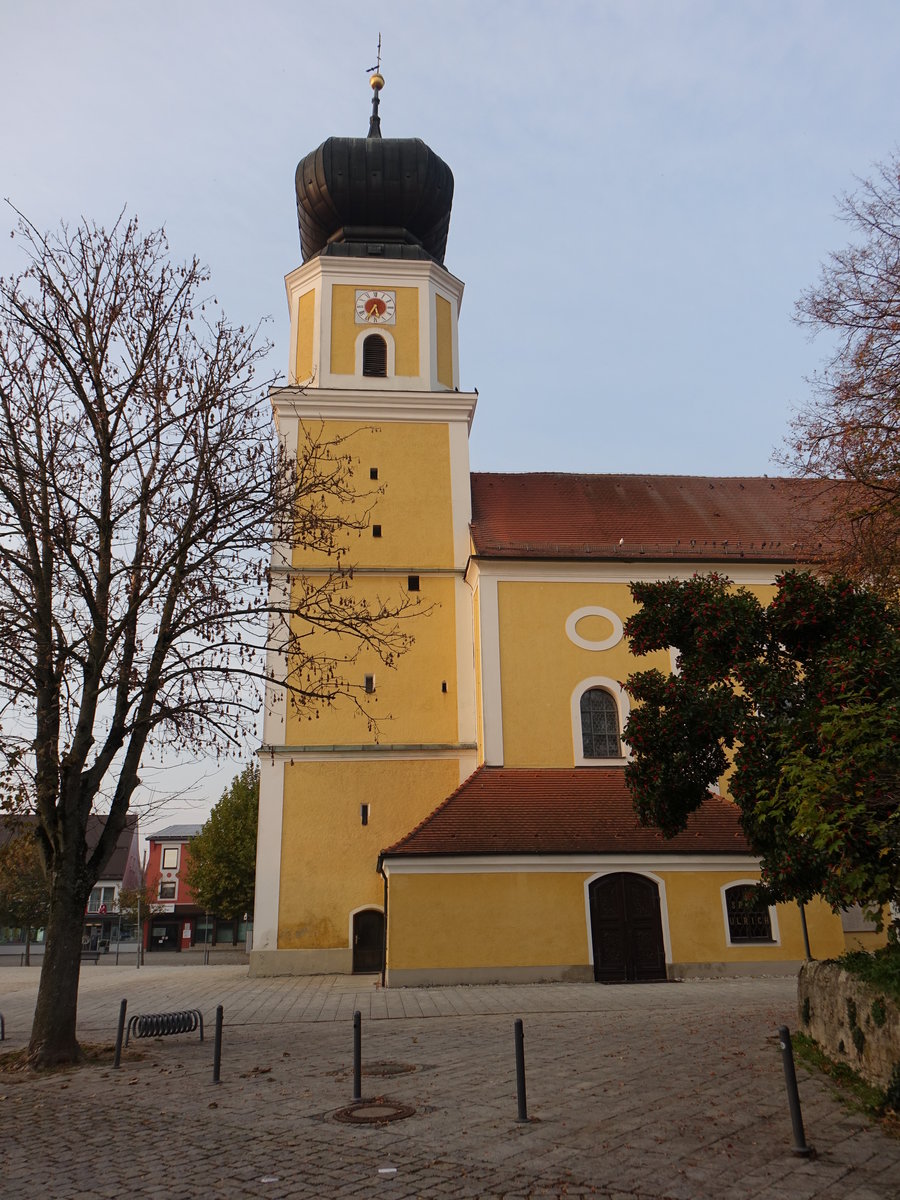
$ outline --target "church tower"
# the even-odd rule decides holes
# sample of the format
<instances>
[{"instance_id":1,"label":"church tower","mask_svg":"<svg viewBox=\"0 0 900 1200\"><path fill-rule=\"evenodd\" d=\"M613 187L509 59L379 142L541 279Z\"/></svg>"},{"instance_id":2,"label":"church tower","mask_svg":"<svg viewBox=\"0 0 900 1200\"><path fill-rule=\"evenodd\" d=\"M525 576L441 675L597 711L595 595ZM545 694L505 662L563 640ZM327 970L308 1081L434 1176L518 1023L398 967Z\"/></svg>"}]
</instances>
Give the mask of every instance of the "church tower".
<instances>
[{"instance_id":1,"label":"church tower","mask_svg":"<svg viewBox=\"0 0 900 1200\"><path fill-rule=\"evenodd\" d=\"M373 109L366 138L330 138L298 163L295 182L303 264L285 278L291 328L288 384L271 394L280 438L293 454L309 433L325 441L346 438L370 506L368 526L352 541L346 561L353 564L352 586L360 596L414 596L421 613L407 623L415 645L390 669L363 653L352 668L378 725L373 730L356 705L337 703L311 719L274 688L267 697L262 754L253 974L371 971L381 969L384 938L384 882L377 869L380 851L416 826L477 767L476 690L472 591L464 578L470 551L471 500L467 441L477 397L459 390L457 326L464 285L443 266L454 187L450 169L422 140L382 138L378 110L383 77L372 75ZM292 576L314 577L322 562L283 544L273 549L273 588L289 588ZM276 679L288 666L274 651L268 669Z\"/></svg>"}]
</instances>

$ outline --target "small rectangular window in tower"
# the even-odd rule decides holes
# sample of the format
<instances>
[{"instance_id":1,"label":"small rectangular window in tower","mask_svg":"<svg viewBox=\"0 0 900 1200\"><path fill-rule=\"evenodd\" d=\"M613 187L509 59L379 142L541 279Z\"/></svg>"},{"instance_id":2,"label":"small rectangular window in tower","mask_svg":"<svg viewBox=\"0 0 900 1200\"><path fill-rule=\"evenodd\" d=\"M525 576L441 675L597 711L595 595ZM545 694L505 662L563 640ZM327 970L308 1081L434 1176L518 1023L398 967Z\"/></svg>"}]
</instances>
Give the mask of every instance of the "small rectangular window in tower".
<instances>
[{"instance_id":1,"label":"small rectangular window in tower","mask_svg":"<svg viewBox=\"0 0 900 1200\"><path fill-rule=\"evenodd\" d=\"M407 587L409 592L418 592L420 589L420 580L418 575L409 575Z\"/></svg>"},{"instance_id":2,"label":"small rectangular window in tower","mask_svg":"<svg viewBox=\"0 0 900 1200\"><path fill-rule=\"evenodd\" d=\"M380 538L382 535L382 526L379 524L373 524L372 529L372 534L374 538Z\"/></svg>"},{"instance_id":3,"label":"small rectangular window in tower","mask_svg":"<svg viewBox=\"0 0 900 1200\"><path fill-rule=\"evenodd\" d=\"M442 681L442 683L441 687L442 693L446 694L448 691L447 681Z\"/></svg>"},{"instance_id":4,"label":"small rectangular window in tower","mask_svg":"<svg viewBox=\"0 0 900 1200\"><path fill-rule=\"evenodd\" d=\"M371 674L367 674L365 677L365 691L368 695L374 693L375 689L375 677Z\"/></svg>"},{"instance_id":5,"label":"small rectangular window in tower","mask_svg":"<svg viewBox=\"0 0 900 1200\"><path fill-rule=\"evenodd\" d=\"M360 806L360 817L362 826L367 826L369 817L369 803L362 803Z\"/></svg>"},{"instance_id":6,"label":"small rectangular window in tower","mask_svg":"<svg viewBox=\"0 0 900 1200\"><path fill-rule=\"evenodd\" d=\"M370 480L378 480L378 467L370 467Z\"/></svg>"}]
</instances>

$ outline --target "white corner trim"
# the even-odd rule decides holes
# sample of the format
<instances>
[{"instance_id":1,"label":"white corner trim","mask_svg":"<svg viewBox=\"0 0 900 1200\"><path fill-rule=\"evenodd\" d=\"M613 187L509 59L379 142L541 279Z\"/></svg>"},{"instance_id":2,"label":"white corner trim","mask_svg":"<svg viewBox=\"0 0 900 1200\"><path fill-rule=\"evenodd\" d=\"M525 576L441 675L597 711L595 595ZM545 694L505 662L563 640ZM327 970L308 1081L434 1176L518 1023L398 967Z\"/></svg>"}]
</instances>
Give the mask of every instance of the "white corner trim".
<instances>
[{"instance_id":1,"label":"white corner trim","mask_svg":"<svg viewBox=\"0 0 900 1200\"><path fill-rule=\"evenodd\" d=\"M731 880L721 886L720 891L726 946L730 947L739 947L770 945L781 945L780 932L775 906L769 905L768 909L772 938L771 942L744 941L732 941L727 909L726 892L732 888L740 886L757 886L760 881L758 877Z\"/></svg>"},{"instance_id":2,"label":"white corner trim","mask_svg":"<svg viewBox=\"0 0 900 1200\"><path fill-rule=\"evenodd\" d=\"M620 643L623 637L623 625L619 616L611 610L600 606L585 606L574 611L567 619L565 625L566 634L571 642L577 646L592 651L601 651L609 649ZM577 634L577 625L585 617L598 616L608 621L612 626L612 633L605 638L598 640L589 640Z\"/></svg>"},{"instance_id":3,"label":"white corner trim","mask_svg":"<svg viewBox=\"0 0 900 1200\"><path fill-rule=\"evenodd\" d=\"M623 766L631 757L630 747L623 741L623 756L614 758L586 758L583 753L580 702L583 694L593 688L600 688L610 693L616 702L618 710L619 728L620 735L630 714L630 702L626 692L618 682L607 677L595 676L580 681L575 687L571 695L571 713L574 766Z\"/></svg>"},{"instance_id":4,"label":"white corner trim","mask_svg":"<svg viewBox=\"0 0 900 1200\"><path fill-rule=\"evenodd\" d=\"M503 723L498 586L496 580L489 580L480 584L480 623L484 760L487 765L502 766L504 761Z\"/></svg>"},{"instance_id":5,"label":"white corner trim","mask_svg":"<svg viewBox=\"0 0 900 1200\"><path fill-rule=\"evenodd\" d=\"M278 946L278 933L284 790L284 763L260 752L260 790L256 869L256 886L254 916L254 950L276 950Z\"/></svg>"}]
</instances>

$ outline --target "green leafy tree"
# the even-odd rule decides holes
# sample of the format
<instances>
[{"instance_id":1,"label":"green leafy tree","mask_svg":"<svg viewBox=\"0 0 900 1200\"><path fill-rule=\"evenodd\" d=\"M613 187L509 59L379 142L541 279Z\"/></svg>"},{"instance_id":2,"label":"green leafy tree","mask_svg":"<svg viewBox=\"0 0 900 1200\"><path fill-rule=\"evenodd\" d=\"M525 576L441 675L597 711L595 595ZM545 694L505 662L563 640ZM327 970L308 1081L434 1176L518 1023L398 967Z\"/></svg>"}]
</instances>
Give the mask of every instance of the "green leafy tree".
<instances>
[{"instance_id":1,"label":"green leafy tree","mask_svg":"<svg viewBox=\"0 0 900 1200\"><path fill-rule=\"evenodd\" d=\"M199 834L190 842L190 863L186 877L197 903L211 913L227 919L237 919L253 911L254 900L259 789L259 768L250 764L235 778L214 807Z\"/></svg>"},{"instance_id":2,"label":"green leafy tree","mask_svg":"<svg viewBox=\"0 0 900 1200\"><path fill-rule=\"evenodd\" d=\"M50 887L33 829L24 828L16 831L0 846L0 924L24 929L25 935L25 963L30 965L30 948L35 930L45 925L49 914L50 900Z\"/></svg>"},{"instance_id":3,"label":"green leafy tree","mask_svg":"<svg viewBox=\"0 0 900 1200\"><path fill-rule=\"evenodd\" d=\"M672 837L726 774L751 848L761 857L763 887L769 900L807 900L819 893L836 909L856 902L879 914L883 905L900 897L900 610L894 603L847 581L791 572L777 578L774 600L766 607L750 592L717 575L631 586L640 607L624 627L635 655L677 647L679 672L667 675L655 670L634 673L625 685L636 702L624 732L634 754L625 773L640 818Z\"/></svg>"}]
</instances>

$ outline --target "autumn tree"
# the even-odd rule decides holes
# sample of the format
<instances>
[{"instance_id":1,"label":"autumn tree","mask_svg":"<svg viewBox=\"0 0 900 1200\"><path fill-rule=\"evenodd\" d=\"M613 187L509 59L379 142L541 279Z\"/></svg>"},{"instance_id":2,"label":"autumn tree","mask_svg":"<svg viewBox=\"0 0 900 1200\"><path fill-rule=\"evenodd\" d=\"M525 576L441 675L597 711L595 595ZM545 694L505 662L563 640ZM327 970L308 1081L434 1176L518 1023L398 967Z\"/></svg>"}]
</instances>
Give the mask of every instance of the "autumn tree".
<instances>
[{"instance_id":1,"label":"autumn tree","mask_svg":"<svg viewBox=\"0 0 900 1200\"><path fill-rule=\"evenodd\" d=\"M799 298L796 319L813 332L829 335L833 349L822 371L812 380L813 394L795 420L785 459L797 474L823 479L829 504L822 532L830 546L830 565L843 574L892 594L900 584L900 155L895 155L840 202L840 215L856 237L845 249L832 254L823 266L818 283Z\"/></svg>"},{"instance_id":2,"label":"autumn tree","mask_svg":"<svg viewBox=\"0 0 900 1200\"><path fill-rule=\"evenodd\" d=\"M29 825L13 823L0 831L0 924L23 929L25 936L25 964L30 965L30 948L34 932L45 925L49 911L49 884L33 829Z\"/></svg>"},{"instance_id":3,"label":"autumn tree","mask_svg":"<svg viewBox=\"0 0 900 1200\"><path fill-rule=\"evenodd\" d=\"M254 902L259 789L259 768L253 763L235 777L213 809L197 836L190 842L190 861L186 877L197 904L219 917L236 920L253 911Z\"/></svg>"},{"instance_id":4,"label":"autumn tree","mask_svg":"<svg viewBox=\"0 0 900 1200\"><path fill-rule=\"evenodd\" d=\"M838 578L822 580L801 571L777 577L775 596L768 606L721 576L696 576L690 580L634 584L631 590L640 607L624 628L636 655L677 647L679 671L669 674L654 670L634 673L625 685L636 702L624 732L634 755L624 771L640 818L671 836L684 829L688 818L726 773L750 847L761 859L763 883L769 900L807 900L819 893L836 909L858 902L874 913L900 897L900 609L874 592Z\"/></svg>"},{"instance_id":5,"label":"autumn tree","mask_svg":"<svg viewBox=\"0 0 900 1200\"><path fill-rule=\"evenodd\" d=\"M366 699L347 684L347 666L364 646L389 663L409 642L401 623L409 597L364 604L348 589L344 555L345 532L367 525L366 500L358 500L347 443L324 443L306 429L295 461L280 454L269 407L254 378L266 349L254 332L229 324L207 293L208 275L196 260L174 266L162 231L142 235L135 220L120 219L109 232L86 221L44 236L23 218L17 228L25 269L0 281L0 717L5 765L27 766L51 897L46 947L30 1043L30 1060L38 1066L77 1058L76 1013L82 918L90 891L115 846L147 756L241 744L255 727L267 642L275 638L292 666L285 685L298 705L329 703L343 692L363 706ZM326 568L312 580L292 578L269 596L267 576L272 531L280 543L316 549ZM107 816L96 846L86 844L87 818L96 807ZM307 635L312 627L337 633L320 656Z\"/></svg>"}]
</instances>

